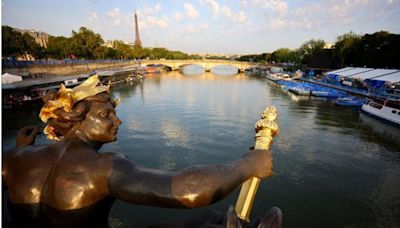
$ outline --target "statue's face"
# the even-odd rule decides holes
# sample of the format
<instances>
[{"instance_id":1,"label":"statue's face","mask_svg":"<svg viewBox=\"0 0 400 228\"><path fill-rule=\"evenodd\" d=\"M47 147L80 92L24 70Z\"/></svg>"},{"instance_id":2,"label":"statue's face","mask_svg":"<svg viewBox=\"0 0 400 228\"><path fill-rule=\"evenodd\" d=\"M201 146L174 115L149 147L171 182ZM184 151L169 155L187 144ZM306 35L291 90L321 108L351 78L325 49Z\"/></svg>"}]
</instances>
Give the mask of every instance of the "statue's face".
<instances>
[{"instance_id":1,"label":"statue's face","mask_svg":"<svg viewBox=\"0 0 400 228\"><path fill-rule=\"evenodd\" d=\"M80 127L80 131L84 133L88 138L90 140L97 141L105 143L109 142L116 141L117 137L116 138L118 127L121 123L120 119L116 115L115 110L113 106L110 102L105 103L97 102L93 102L90 109Z\"/></svg>"}]
</instances>

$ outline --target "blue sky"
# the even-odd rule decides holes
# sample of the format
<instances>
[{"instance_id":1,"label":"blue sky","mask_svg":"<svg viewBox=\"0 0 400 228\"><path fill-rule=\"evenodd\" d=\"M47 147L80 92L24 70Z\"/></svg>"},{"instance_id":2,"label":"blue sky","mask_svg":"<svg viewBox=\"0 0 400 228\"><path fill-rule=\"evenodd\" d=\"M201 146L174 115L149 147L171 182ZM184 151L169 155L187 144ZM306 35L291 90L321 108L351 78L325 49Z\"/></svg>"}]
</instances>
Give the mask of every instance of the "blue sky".
<instances>
[{"instance_id":1,"label":"blue sky","mask_svg":"<svg viewBox=\"0 0 400 228\"><path fill-rule=\"evenodd\" d=\"M138 15L141 39L144 47L165 47L172 50L179 50L191 53L215 53L242 54L271 52L281 47L296 48L309 39L322 39L332 44L338 35L351 31L360 34L371 33L382 30L400 34L400 0L250 0L173 0L169 1L161 0L138 1L132 0L36 0L2 0L2 24L25 29L33 29L46 32L53 35L71 36L71 31L84 26L100 34L104 40L120 40L134 42L134 29L133 16L136 9Z\"/></svg>"}]
</instances>

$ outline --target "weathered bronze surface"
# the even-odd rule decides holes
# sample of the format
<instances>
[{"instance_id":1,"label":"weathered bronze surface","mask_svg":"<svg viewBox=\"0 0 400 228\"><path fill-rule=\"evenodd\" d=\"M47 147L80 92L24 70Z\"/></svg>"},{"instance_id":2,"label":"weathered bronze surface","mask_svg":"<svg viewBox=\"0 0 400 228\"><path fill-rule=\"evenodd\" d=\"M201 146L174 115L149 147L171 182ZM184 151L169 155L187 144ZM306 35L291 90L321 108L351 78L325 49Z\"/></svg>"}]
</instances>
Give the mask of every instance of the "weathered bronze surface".
<instances>
[{"instance_id":1,"label":"weathered bronze surface","mask_svg":"<svg viewBox=\"0 0 400 228\"><path fill-rule=\"evenodd\" d=\"M115 199L119 199L130 203L163 207L190 208L205 206L215 202L221 199L231 192L243 182L251 177L265 178L272 175L272 152L263 150L252 150L239 159L229 163L217 165L207 165L191 167L173 172L163 172L142 167L136 164L121 154L109 152L105 153L97 152L103 144L114 141L121 121L116 115L114 104L110 99L108 94L104 92L84 99L74 104L69 112L61 108L54 111L56 118L49 118L48 123L52 128L53 133L62 137L61 141L46 145L33 145L38 131L34 126L22 129L17 137L17 148L3 155L2 166L3 189L8 189L9 210L15 226L38 227L107 227L107 219L109 211Z\"/></svg>"}]
</instances>

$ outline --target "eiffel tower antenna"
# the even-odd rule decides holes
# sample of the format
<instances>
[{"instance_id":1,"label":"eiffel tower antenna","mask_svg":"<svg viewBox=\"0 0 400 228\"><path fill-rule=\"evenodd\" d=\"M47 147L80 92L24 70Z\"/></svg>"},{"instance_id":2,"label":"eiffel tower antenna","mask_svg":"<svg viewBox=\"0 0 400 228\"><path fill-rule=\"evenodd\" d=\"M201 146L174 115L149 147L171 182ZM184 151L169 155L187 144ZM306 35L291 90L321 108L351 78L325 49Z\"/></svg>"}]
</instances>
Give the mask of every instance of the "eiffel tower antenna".
<instances>
[{"instance_id":1,"label":"eiffel tower antenna","mask_svg":"<svg viewBox=\"0 0 400 228\"><path fill-rule=\"evenodd\" d=\"M136 9L135 12L134 16L135 22L135 44L134 42L135 46L139 46L139 47L143 46L141 44L141 42L139 34L139 30L137 16Z\"/></svg>"}]
</instances>

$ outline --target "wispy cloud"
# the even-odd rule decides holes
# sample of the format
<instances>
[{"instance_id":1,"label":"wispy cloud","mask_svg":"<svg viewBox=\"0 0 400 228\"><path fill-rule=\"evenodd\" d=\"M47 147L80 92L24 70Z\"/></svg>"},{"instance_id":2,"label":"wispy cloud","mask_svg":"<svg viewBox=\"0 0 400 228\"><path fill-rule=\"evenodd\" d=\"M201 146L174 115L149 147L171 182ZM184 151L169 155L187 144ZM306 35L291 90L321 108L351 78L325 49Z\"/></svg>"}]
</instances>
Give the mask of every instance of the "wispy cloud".
<instances>
[{"instance_id":1,"label":"wispy cloud","mask_svg":"<svg viewBox=\"0 0 400 228\"><path fill-rule=\"evenodd\" d=\"M90 12L88 13L89 17L89 21L94 22L95 22L99 21L99 17L97 13L95 12Z\"/></svg>"},{"instance_id":2,"label":"wispy cloud","mask_svg":"<svg viewBox=\"0 0 400 228\"><path fill-rule=\"evenodd\" d=\"M161 28L165 28L168 27L169 24L167 20L165 19L160 19L150 16L149 16L145 18L145 23L146 21L147 25L152 26L157 26Z\"/></svg>"},{"instance_id":3,"label":"wispy cloud","mask_svg":"<svg viewBox=\"0 0 400 228\"><path fill-rule=\"evenodd\" d=\"M187 16L193 19L198 17L199 15L197 11L194 7L193 5L186 3L185 2L184 6L186 10Z\"/></svg>"},{"instance_id":4,"label":"wispy cloud","mask_svg":"<svg viewBox=\"0 0 400 228\"><path fill-rule=\"evenodd\" d=\"M178 20L178 21L183 19L184 17L184 15L182 13L178 12L176 12L174 16L175 19Z\"/></svg>"},{"instance_id":5,"label":"wispy cloud","mask_svg":"<svg viewBox=\"0 0 400 228\"><path fill-rule=\"evenodd\" d=\"M221 9L222 14L227 17L231 17L232 15L231 9L229 7L225 6L224 5Z\"/></svg>"},{"instance_id":6,"label":"wispy cloud","mask_svg":"<svg viewBox=\"0 0 400 228\"><path fill-rule=\"evenodd\" d=\"M121 15L120 11L118 7L115 7L114 9L106 13L109 16L110 20L112 26L117 26L121 25L123 17Z\"/></svg>"},{"instance_id":7,"label":"wispy cloud","mask_svg":"<svg viewBox=\"0 0 400 228\"><path fill-rule=\"evenodd\" d=\"M288 9L288 5L286 1L282 0L252 0L251 3L254 7L260 7L264 8L269 9L276 13L282 14L286 13Z\"/></svg>"},{"instance_id":8,"label":"wispy cloud","mask_svg":"<svg viewBox=\"0 0 400 228\"><path fill-rule=\"evenodd\" d=\"M204 4L208 5L211 9L212 13L215 19L216 18L218 17L220 11L220 7L217 1L213 0L201 0L201 3Z\"/></svg>"},{"instance_id":9,"label":"wispy cloud","mask_svg":"<svg viewBox=\"0 0 400 228\"><path fill-rule=\"evenodd\" d=\"M196 31L197 30L193 27L195 26L190 25L186 25L185 30L185 32L192 33Z\"/></svg>"},{"instance_id":10,"label":"wispy cloud","mask_svg":"<svg viewBox=\"0 0 400 228\"><path fill-rule=\"evenodd\" d=\"M233 15L233 20L234 22L238 22L241 23L245 21L247 17L245 13L242 11L241 11L237 12L237 13Z\"/></svg>"},{"instance_id":11,"label":"wispy cloud","mask_svg":"<svg viewBox=\"0 0 400 228\"><path fill-rule=\"evenodd\" d=\"M204 23L200 25L201 30L202 29L206 29L205 30L209 29L209 27L207 23Z\"/></svg>"},{"instance_id":12,"label":"wispy cloud","mask_svg":"<svg viewBox=\"0 0 400 228\"><path fill-rule=\"evenodd\" d=\"M286 27L287 23L288 22L284 19L280 18L272 18L269 22L269 28L272 30L276 30L281 29Z\"/></svg>"},{"instance_id":13,"label":"wispy cloud","mask_svg":"<svg viewBox=\"0 0 400 228\"><path fill-rule=\"evenodd\" d=\"M154 28L152 27L161 28L166 28L168 27L170 23L170 19L166 16L160 17L159 14L160 13L162 8L161 4L157 3L154 7L148 7L141 10L138 10L137 12L139 19L139 27L144 30Z\"/></svg>"},{"instance_id":14,"label":"wispy cloud","mask_svg":"<svg viewBox=\"0 0 400 228\"><path fill-rule=\"evenodd\" d=\"M244 8L248 7L248 1L244 0L240 1L240 7L242 8Z\"/></svg>"}]
</instances>

